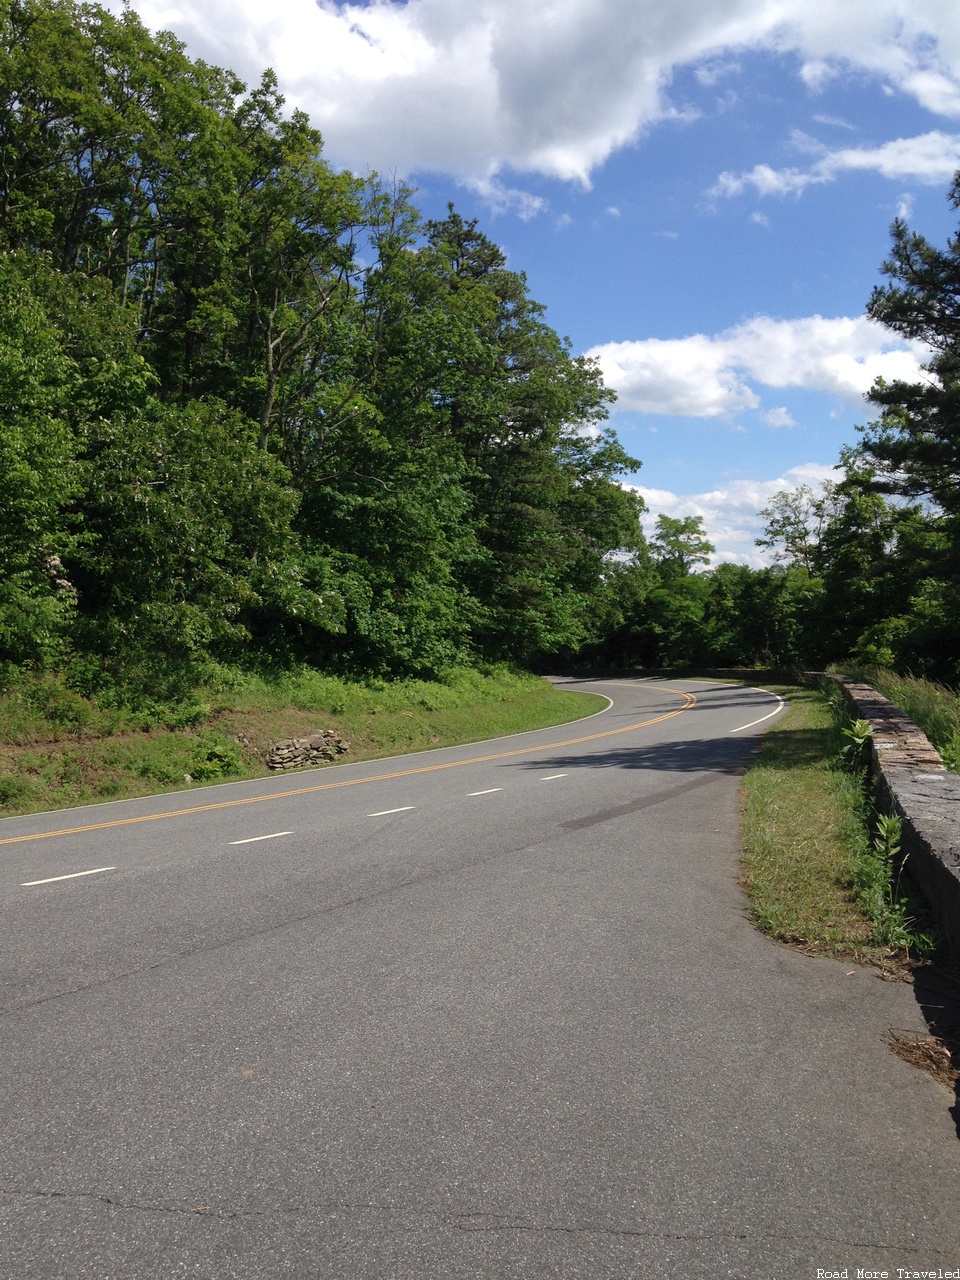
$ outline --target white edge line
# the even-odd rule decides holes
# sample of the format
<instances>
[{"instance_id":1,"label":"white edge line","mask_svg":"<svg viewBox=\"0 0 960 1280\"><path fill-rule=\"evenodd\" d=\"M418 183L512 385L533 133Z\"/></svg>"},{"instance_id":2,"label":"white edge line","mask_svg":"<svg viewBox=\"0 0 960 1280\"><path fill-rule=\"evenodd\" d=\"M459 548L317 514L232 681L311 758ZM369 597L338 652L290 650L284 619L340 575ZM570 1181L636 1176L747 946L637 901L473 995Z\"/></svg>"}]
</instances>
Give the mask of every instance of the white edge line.
<instances>
[{"instance_id":1,"label":"white edge line","mask_svg":"<svg viewBox=\"0 0 960 1280\"><path fill-rule=\"evenodd\" d=\"M772 694L765 690L759 690L777 699L778 705L775 709L766 715L748 724L740 726L728 732L735 733L754 726L767 720L778 714L785 706L785 700L780 695Z\"/></svg>"},{"instance_id":2,"label":"white edge line","mask_svg":"<svg viewBox=\"0 0 960 1280\"><path fill-rule=\"evenodd\" d=\"M558 773L560 774L551 775L543 777L539 780L546 781L553 780L566 777L569 774L565 773Z\"/></svg>"},{"instance_id":3,"label":"white edge line","mask_svg":"<svg viewBox=\"0 0 960 1280\"><path fill-rule=\"evenodd\" d=\"M412 810L416 806L406 806L384 811L379 811L366 815L370 817L381 816Z\"/></svg>"},{"instance_id":4,"label":"white edge line","mask_svg":"<svg viewBox=\"0 0 960 1280\"><path fill-rule=\"evenodd\" d=\"M21 882L21 887L28 887L76 878L115 870L117 867L110 866L73 873L30 882Z\"/></svg>"},{"instance_id":5,"label":"white edge line","mask_svg":"<svg viewBox=\"0 0 960 1280\"><path fill-rule=\"evenodd\" d=\"M285 831L276 833L229 842L232 846L272 839L293 834L291 831Z\"/></svg>"},{"instance_id":6,"label":"white edge line","mask_svg":"<svg viewBox=\"0 0 960 1280\"><path fill-rule=\"evenodd\" d=\"M467 793L468 797L479 796L501 791L504 789L500 787L498 787L471 793Z\"/></svg>"}]
</instances>

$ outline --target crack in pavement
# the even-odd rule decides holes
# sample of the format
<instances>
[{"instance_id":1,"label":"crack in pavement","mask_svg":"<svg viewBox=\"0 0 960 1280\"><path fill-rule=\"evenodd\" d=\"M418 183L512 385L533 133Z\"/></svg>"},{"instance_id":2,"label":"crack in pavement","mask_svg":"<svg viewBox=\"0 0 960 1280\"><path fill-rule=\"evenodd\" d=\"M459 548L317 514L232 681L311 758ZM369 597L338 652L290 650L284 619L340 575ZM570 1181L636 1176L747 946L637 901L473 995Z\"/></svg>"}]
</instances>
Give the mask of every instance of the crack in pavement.
<instances>
[{"instance_id":1,"label":"crack in pavement","mask_svg":"<svg viewBox=\"0 0 960 1280\"><path fill-rule=\"evenodd\" d=\"M493 1214L470 1214L445 1215L445 1219L455 1225L460 1219L481 1218L494 1219L490 1226L465 1227L457 1226L458 1230L473 1233L508 1231L567 1234L593 1234L620 1237L635 1237L659 1240L700 1241L708 1242L724 1240L779 1240L800 1243L812 1241L848 1248L872 1249L884 1252L934 1254L947 1258L954 1257L942 1249L911 1244L886 1244L873 1241L850 1240L829 1236L800 1235L771 1232L674 1232L595 1226L573 1226L541 1225L503 1218Z\"/></svg>"},{"instance_id":2,"label":"crack in pavement","mask_svg":"<svg viewBox=\"0 0 960 1280\"><path fill-rule=\"evenodd\" d=\"M165 957L152 963L114 974L75 987L41 996L33 1000L0 1009L0 1020L55 1001L101 989L130 978L144 975L178 962L213 954L227 947L279 933L286 929L380 899L408 888L435 881L522 853L528 853L546 844L563 829L555 828L551 834L538 841L458 864L454 867L439 867L379 889L291 917L274 924L240 933L207 946L197 946Z\"/></svg>"},{"instance_id":3,"label":"crack in pavement","mask_svg":"<svg viewBox=\"0 0 960 1280\"><path fill-rule=\"evenodd\" d=\"M437 1223L468 1234L516 1231L535 1234L588 1235L670 1241L710 1242L725 1241L781 1241L874 1250L888 1253L930 1255L949 1258L953 1255L935 1246L845 1239L833 1236L744 1231L690 1232L575 1224L570 1225L542 1224L488 1212L468 1212L454 1213L430 1208L422 1209L375 1203L324 1202L291 1206L277 1205L268 1210L223 1209L208 1205L188 1207L121 1201L102 1193L30 1190L0 1187L0 1195L36 1200L91 1201L113 1209L209 1218L225 1221L258 1219L268 1220L274 1217L315 1213L376 1213L397 1217L408 1214L435 1219Z\"/></svg>"}]
</instances>

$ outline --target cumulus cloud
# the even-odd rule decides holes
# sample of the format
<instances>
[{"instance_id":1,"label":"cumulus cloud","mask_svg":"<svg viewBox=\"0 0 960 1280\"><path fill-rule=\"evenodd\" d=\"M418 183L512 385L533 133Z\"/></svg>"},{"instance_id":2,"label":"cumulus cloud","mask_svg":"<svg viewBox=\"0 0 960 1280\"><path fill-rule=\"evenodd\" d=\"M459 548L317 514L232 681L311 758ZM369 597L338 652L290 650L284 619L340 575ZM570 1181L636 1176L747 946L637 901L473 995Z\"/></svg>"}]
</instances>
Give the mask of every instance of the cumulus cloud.
<instances>
[{"instance_id":1,"label":"cumulus cloud","mask_svg":"<svg viewBox=\"0 0 960 1280\"><path fill-rule=\"evenodd\" d=\"M746 563L756 568L773 562L770 554L756 547L755 540L762 534L764 522L758 514L779 491L793 489L805 484L816 490L824 481L839 479L835 468L811 462L790 469L777 478L768 480L734 480L709 492L683 495L666 490L636 485L626 486L644 497L648 510L642 519L646 534L653 535L657 515L664 514L675 518L702 516L707 534L716 549L712 565L724 562Z\"/></svg>"},{"instance_id":2,"label":"cumulus cloud","mask_svg":"<svg viewBox=\"0 0 960 1280\"><path fill-rule=\"evenodd\" d=\"M728 0L723 6L696 0L564 0L418 0L353 3L325 0L131 0L149 27L173 29L192 53L255 80L264 66L273 65L290 104L305 108L324 132L332 159L361 172L372 166L388 173L442 171L461 178L488 179L506 167L585 182L594 168L645 129L667 119L685 118L670 100L669 85L675 70L689 66L704 84L739 74L736 59L741 51L767 50L798 57L804 81L813 88L840 74L865 72L944 116L960 116L960 9L953 0L850 0L827 6L820 0ZM107 0L119 12L124 0Z\"/></svg>"},{"instance_id":3,"label":"cumulus cloud","mask_svg":"<svg viewBox=\"0 0 960 1280\"><path fill-rule=\"evenodd\" d=\"M825 318L817 315L791 321L760 316L713 336L697 334L679 339L650 339L609 343L594 347L587 354L598 361L606 382L617 391L619 407L639 412L709 418L760 408L761 400L755 387L806 389L829 393L856 404L877 378L916 380L927 351L918 343L906 343L866 317Z\"/></svg>"},{"instance_id":4,"label":"cumulus cloud","mask_svg":"<svg viewBox=\"0 0 960 1280\"><path fill-rule=\"evenodd\" d=\"M960 135L934 131L916 137L895 139L876 147L845 148L823 151L818 160L808 169L792 167L777 169L760 163L748 172L738 173L722 172L708 194L720 197L733 197L752 187L760 196L782 196L799 193L808 186L833 181L843 172L871 170L888 179L916 181L926 185L938 185L948 183L960 166ZM810 151L810 140L803 136L795 136L795 141Z\"/></svg>"},{"instance_id":5,"label":"cumulus cloud","mask_svg":"<svg viewBox=\"0 0 960 1280\"><path fill-rule=\"evenodd\" d=\"M797 425L786 407L780 406L768 410L764 415L764 421L770 426L777 428L788 428Z\"/></svg>"},{"instance_id":6,"label":"cumulus cloud","mask_svg":"<svg viewBox=\"0 0 960 1280\"><path fill-rule=\"evenodd\" d=\"M494 176L481 179L467 179L464 184L483 198L494 214L514 213L523 221L528 221L548 209L548 203L544 198L521 189L506 186Z\"/></svg>"}]
</instances>

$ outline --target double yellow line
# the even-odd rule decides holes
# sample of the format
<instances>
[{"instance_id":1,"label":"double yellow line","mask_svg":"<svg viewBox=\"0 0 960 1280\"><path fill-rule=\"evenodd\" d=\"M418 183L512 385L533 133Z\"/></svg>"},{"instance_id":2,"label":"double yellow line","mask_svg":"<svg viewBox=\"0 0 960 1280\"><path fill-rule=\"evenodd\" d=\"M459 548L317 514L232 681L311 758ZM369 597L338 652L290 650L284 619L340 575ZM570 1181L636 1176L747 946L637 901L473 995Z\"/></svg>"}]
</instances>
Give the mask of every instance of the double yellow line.
<instances>
[{"instance_id":1,"label":"double yellow line","mask_svg":"<svg viewBox=\"0 0 960 1280\"><path fill-rule=\"evenodd\" d=\"M551 750L555 750L633 731L677 716L690 709L697 701L695 695L673 690L661 690L683 699L684 705L676 710L650 719L619 728L563 741L490 754L463 760L430 765L362 778L347 779L268 794L222 801L210 804L152 814L0 839L0 846L42 839L49 839L110 828L162 820L313 793L389 780Z\"/></svg>"}]
</instances>

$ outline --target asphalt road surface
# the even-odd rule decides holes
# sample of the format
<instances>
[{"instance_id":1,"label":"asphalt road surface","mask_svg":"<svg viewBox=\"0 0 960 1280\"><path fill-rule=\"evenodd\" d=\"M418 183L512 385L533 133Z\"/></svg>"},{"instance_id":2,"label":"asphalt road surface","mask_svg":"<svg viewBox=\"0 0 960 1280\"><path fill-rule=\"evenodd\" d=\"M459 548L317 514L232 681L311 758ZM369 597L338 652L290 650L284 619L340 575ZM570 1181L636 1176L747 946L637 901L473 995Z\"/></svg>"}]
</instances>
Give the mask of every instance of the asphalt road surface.
<instances>
[{"instance_id":1,"label":"asphalt road surface","mask_svg":"<svg viewBox=\"0 0 960 1280\"><path fill-rule=\"evenodd\" d=\"M0 822L0 946L3 956L0 1064L0 1277L4 1280L170 1280L175 1277L409 1280L775 1277L960 1270L960 1151L950 1091L888 1052L887 1029L924 1030L912 989L833 961L811 959L769 942L749 926L737 882L739 776L781 706L773 694L703 681L582 683L612 699L608 710L576 723L481 744Z\"/></svg>"}]
</instances>

